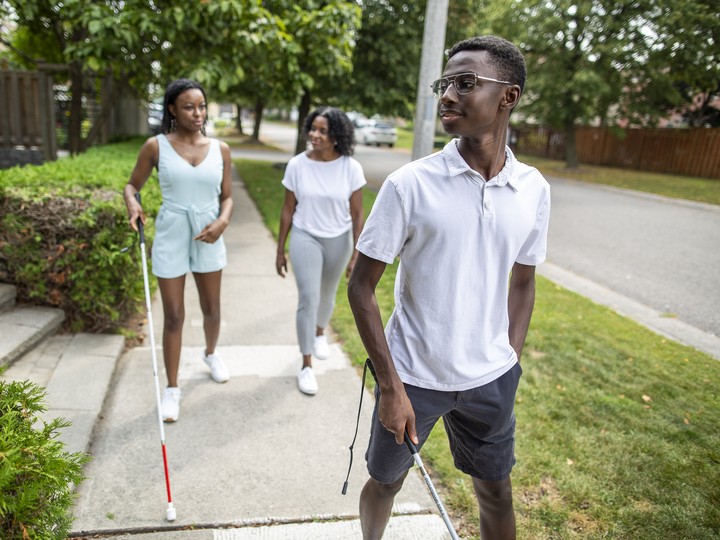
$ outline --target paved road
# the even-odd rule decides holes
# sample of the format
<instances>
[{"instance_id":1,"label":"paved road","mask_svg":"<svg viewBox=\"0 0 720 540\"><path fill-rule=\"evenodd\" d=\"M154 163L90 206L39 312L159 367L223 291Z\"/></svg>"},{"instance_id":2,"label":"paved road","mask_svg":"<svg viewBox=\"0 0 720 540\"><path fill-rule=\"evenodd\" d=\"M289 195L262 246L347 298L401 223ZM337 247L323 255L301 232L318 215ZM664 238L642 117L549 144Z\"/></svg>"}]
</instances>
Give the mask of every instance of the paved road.
<instances>
[{"instance_id":1,"label":"paved road","mask_svg":"<svg viewBox=\"0 0 720 540\"><path fill-rule=\"evenodd\" d=\"M410 150L398 149L392 150L386 147L372 147L357 143L354 156L362 165L370 188L377 190L389 173L409 162L411 158ZM286 125L268 123L261 125L260 139L269 142L285 151L288 158L293 155L296 142L296 134L295 129ZM271 154L263 151L251 152L242 151L243 157L248 156L255 159L273 159L278 154Z\"/></svg>"},{"instance_id":2,"label":"paved road","mask_svg":"<svg viewBox=\"0 0 720 540\"><path fill-rule=\"evenodd\" d=\"M651 307L720 337L720 206L696 204L572 181L551 179L553 202L549 243L549 261Z\"/></svg>"},{"instance_id":3,"label":"paved road","mask_svg":"<svg viewBox=\"0 0 720 540\"><path fill-rule=\"evenodd\" d=\"M650 308L711 335L716 341L720 333L720 243L720 206L693 203L550 177L553 196L548 262ZM410 153L402 150L377 149L357 144L356 157L364 167L370 186L377 189L387 174L410 160ZM295 131L285 126L267 124L262 126L261 137L287 150L289 157L295 143Z\"/></svg>"}]
</instances>

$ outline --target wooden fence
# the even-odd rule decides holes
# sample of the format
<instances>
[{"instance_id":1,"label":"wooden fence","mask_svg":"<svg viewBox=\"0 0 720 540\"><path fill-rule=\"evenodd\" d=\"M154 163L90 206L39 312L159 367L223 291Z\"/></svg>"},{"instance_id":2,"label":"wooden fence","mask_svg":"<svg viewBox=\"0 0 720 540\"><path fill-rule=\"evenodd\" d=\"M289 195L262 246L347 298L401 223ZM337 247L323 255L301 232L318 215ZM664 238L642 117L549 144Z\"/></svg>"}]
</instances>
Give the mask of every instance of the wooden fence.
<instances>
[{"instance_id":1,"label":"wooden fence","mask_svg":"<svg viewBox=\"0 0 720 540\"><path fill-rule=\"evenodd\" d=\"M619 167L646 171L720 179L720 128L666 129L626 129L622 138L615 135L608 128L578 127L576 131L576 143L578 162L585 164ZM516 152L565 161L565 132L531 126L522 126L515 129L517 139Z\"/></svg>"},{"instance_id":2,"label":"wooden fence","mask_svg":"<svg viewBox=\"0 0 720 540\"><path fill-rule=\"evenodd\" d=\"M43 160L53 160L57 158L57 150L55 132L55 110L51 75L38 71L24 71L0 70L0 149L12 152L16 151L41 152Z\"/></svg>"}]
</instances>

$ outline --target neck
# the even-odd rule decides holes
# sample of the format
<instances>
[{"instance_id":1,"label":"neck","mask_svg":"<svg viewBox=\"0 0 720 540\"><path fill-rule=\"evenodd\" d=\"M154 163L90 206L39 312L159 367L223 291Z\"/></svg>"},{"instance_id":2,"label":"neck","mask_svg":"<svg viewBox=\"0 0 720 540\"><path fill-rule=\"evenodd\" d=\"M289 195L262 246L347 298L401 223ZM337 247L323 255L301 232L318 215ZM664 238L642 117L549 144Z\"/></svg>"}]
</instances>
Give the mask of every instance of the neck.
<instances>
[{"instance_id":1,"label":"neck","mask_svg":"<svg viewBox=\"0 0 720 540\"><path fill-rule=\"evenodd\" d=\"M333 149L320 152L313 150L309 151L308 157L313 160L320 161L325 161L323 162L331 161L337 159L340 155L336 150Z\"/></svg>"},{"instance_id":2,"label":"neck","mask_svg":"<svg viewBox=\"0 0 720 540\"><path fill-rule=\"evenodd\" d=\"M488 180L497 175L501 171L505 164L506 156L505 150L506 142L506 135L505 130L499 137L489 136L482 139L461 136L458 145L458 150L460 154L469 166Z\"/></svg>"},{"instance_id":3,"label":"neck","mask_svg":"<svg viewBox=\"0 0 720 540\"><path fill-rule=\"evenodd\" d=\"M174 138L189 143L194 142L203 138L204 136L201 130L196 130L190 131L176 128L175 131L171 132Z\"/></svg>"}]
</instances>

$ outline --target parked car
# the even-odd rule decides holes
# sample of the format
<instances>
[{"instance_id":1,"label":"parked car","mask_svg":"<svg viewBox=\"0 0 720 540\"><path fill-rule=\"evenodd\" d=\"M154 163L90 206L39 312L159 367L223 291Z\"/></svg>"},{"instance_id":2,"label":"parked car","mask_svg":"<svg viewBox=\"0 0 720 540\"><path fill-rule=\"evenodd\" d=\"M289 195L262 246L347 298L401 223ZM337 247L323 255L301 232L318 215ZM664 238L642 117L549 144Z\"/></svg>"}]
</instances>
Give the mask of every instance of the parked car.
<instances>
[{"instance_id":1,"label":"parked car","mask_svg":"<svg viewBox=\"0 0 720 540\"><path fill-rule=\"evenodd\" d=\"M148 105L148 110L147 123L150 134L155 135L161 133L163 110L162 98L151 101Z\"/></svg>"},{"instance_id":2,"label":"parked car","mask_svg":"<svg viewBox=\"0 0 720 540\"><path fill-rule=\"evenodd\" d=\"M386 143L389 147L393 147L396 142L398 137L397 130L390 124L386 122L375 120L365 120L363 125L357 128L356 135L357 140L367 145L375 145L379 146Z\"/></svg>"},{"instance_id":3,"label":"parked car","mask_svg":"<svg viewBox=\"0 0 720 540\"><path fill-rule=\"evenodd\" d=\"M346 112L346 115L353 125L355 129L359 128L367 122L367 118L361 113L354 111Z\"/></svg>"}]
</instances>

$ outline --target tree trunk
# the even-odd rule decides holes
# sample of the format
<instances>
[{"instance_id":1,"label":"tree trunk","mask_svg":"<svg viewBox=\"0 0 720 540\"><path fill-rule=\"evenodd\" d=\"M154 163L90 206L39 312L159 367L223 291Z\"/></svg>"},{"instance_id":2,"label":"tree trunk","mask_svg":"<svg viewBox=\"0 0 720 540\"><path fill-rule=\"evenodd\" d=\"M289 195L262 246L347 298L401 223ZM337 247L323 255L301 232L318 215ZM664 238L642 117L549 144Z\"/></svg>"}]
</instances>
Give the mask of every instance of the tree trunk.
<instances>
[{"instance_id":1,"label":"tree trunk","mask_svg":"<svg viewBox=\"0 0 720 540\"><path fill-rule=\"evenodd\" d=\"M254 125L253 129L252 140L259 142L259 135L262 118L264 110L264 102L260 99L258 99L255 104L255 114Z\"/></svg>"},{"instance_id":2,"label":"tree trunk","mask_svg":"<svg viewBox=\"0 0 720 540\"><path fill-rule=\"evenodd\" d=\"M83 77L82 68L79 62L73 62L70 67L71 95L70 113L68 129L68 144L71 155L78 155L82 150L82 106L83 84Z\"/></svg>"},{"instance_id":3,"label":"tree trunk","mask_svg":"<svg viewBox=\"0 0 720 540\"><path fill-rule=\"evenodd\" d=\"M237 111L236 124L236 128L238 132L239 135L243 135L242 116L242 107L239 103L237 104L236 105Z\"/></svg>"},{"instance_id":4,"label":"tree trunk","mask_svg":"<svg viewBox=\"0 0 720 540\"><path fill-rule=\"evenodd\" d=\"M578 169L578 163L576 147L576 128L573 121L567 121L565 127L565 131L566 135L565 139L566 153L566 167L569 169Z\"/></svg>"},{"instance_id":5,"label":"tree trunk","mask_svg":"<svg viewBox=\"0 0 720 540\"><path fill-rule=\"evenodd\" d=\"M307 138L305 132L303 131L303 127L305 120L309 113L311 102L310 90L304 89L300 104L298 113L297 134L297 140L295 154L298 154L305 151L307 144Z\"/></svg>"},{"instance_id":6,"label":"tree trunk","mask_svg":"<svg viewBox=\"0 0 720 540\"><path fill-rule=\"evenodd\" d=\"M115 88L115 83L108 74L105 79L104 90L101 95L102 99L101 114L95 121L89 132L87 137L81 144L81 148L84 153L99 137L105 127L110 125L110 119L118 92ZM107 136L104 136L101 144L106 142Z\"/></svg>"}]
</instances>

